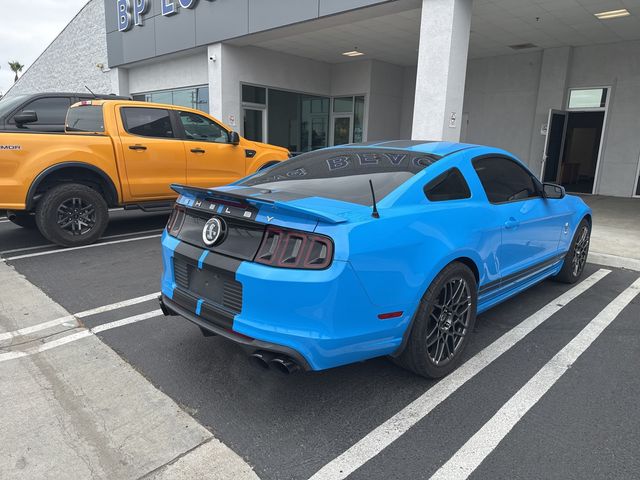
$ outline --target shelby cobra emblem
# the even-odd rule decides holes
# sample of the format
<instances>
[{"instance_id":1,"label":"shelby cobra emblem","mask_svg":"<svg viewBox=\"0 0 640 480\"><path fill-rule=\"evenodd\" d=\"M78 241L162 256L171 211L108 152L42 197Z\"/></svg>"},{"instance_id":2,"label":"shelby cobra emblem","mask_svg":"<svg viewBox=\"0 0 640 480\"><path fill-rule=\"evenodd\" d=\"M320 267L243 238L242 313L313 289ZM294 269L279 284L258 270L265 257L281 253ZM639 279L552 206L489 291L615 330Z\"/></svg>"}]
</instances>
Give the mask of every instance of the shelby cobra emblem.
<instances>
[{"instance_id":1,"label":"shelby cobra emblem","mask_svg":"<svg viewBox=\"0 0 640 480\"><path fill-rule=\"evenodd\" d=\"M205 224L203 228L202 235L203 242L208 246L213 246L224 238L224 232L226 229L225 221L218 217L211 217Z\"/></svg>"}]
</instances>

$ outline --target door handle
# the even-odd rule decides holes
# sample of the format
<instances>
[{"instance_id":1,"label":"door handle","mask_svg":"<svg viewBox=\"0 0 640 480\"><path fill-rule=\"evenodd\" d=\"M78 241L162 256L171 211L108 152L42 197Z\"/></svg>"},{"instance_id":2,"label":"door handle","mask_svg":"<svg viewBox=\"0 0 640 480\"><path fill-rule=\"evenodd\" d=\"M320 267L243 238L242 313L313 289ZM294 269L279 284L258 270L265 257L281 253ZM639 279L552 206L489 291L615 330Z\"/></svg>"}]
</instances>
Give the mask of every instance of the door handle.
<instances>
[{"instance_id":1,"label":"door handle","mask_svg":"<svg viewBox=\"0 0 640 480\"><path fill-rule=\"evenodd\" d=\"M191 151L193 153L205 153L205 150L200 148L192 148Z\"/></svg>"},{"instance_id":2,"label":"door handle","mask_svg":"<svg viewBox=\"0 0 640 480\"><path fill-rule=\"evenodd\" d=\"M504 224L507 229L513 229L518 227L520 223L520 222L515 219L514 217L510 217Z\"/></svg>"},{"instance_id":3,"label":"door handle","mask_svg":"<svg viewBox=\"0 0 640 480\"><path fill-rule=\"evenodd\" d=\"M137 144L135 145L131 145L130 144L129 149L139 151L146 150L147 148L146 146Z\"/></svg>"}]
</instances>

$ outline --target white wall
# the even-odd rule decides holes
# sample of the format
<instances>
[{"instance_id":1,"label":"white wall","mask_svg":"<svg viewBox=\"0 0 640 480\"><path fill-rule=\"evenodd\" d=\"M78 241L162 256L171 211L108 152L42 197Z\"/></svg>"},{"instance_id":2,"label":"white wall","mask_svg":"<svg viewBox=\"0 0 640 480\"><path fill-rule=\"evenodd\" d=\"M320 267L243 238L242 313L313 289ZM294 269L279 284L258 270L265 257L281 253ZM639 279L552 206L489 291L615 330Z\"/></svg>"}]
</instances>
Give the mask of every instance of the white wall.
<instances>
[{"instance_id":1,"label":"white wall","mask_svg":"<svg viewBox=\"0 0 640 480\"><path fill-rule=\"evenodd\" d=\"M412 138L412 128L416 83L417 67L413 66L404 68L403 77L402 100L401 109L400 132L399 138L403 139L408 139Z\"/></svg>"},{"instance_id":2,"label":"white wall","mask_svg":"<svg viewBox=\"0 0 640 480\"><path fill-rule=\"evenodd\" d=\"M530 144L537 99L541 64L541 51L523 54L475 59L468 61L463 112L469 115L467 129L466 142L490 145L506 149L528 163L530 154Z\"/></svg>"},{"instance_id":3,"label":"white wall","mask_svg":"<svg viewBox=\"0 0 640 480\"><path fill-rule=\"evenodd\" d=\"M367 140L388 140L397 139L400 135L400 128L403 92L404 78L404 68L395 65L375 60L371 62L371 83L369 97Z\"/></svg>"},{"instance_id":4,"label":"white wall","mask_svg":"<svg viewBox=\"0 0 640 480\"><path fill-rule=\"evenodd\" d=\"M164 59L160 58L156 61L147 63L128 69L128 81L129 93L133 94L161 90L209 84L208 65L208 59L206 51L200 53Z\"/></svg>"},{"instance_id":5,"label":"white wall","mask_svg":"<svg viewBox=\"0 0 640 480\"><path fill-rule=\"evenodd\" d=\"M222 85L211 85L211 92L219 91L221 95L221 120L236 129L240 129L241 83L248 83L325 96L331 95L331 69L329 64L300 57L285 54L252 46L242 47L230 45L222 45L220 49L220 57L210 69L212 81L219 81ZM220 99L211 98L211 106L220 103ZM230 117L235 118L235 125L231 125Z\"/></svg>"},{"instance_id":6,"label":"white wall","mask_svg":"<svg viewBox=\"0 0 640 480\"><path fill-rule=\"evenodd\" d=\"M27 70L5 95L9 96L26 93L33 93L49 91L61 91L86 92L85 85L96 93L119 93L112 90L111 76L117 71L104 71L96 65L101 64L107 67L107 52L104 5L103 0L91 0L87 4Z\"/></svg>"}]
</instances>

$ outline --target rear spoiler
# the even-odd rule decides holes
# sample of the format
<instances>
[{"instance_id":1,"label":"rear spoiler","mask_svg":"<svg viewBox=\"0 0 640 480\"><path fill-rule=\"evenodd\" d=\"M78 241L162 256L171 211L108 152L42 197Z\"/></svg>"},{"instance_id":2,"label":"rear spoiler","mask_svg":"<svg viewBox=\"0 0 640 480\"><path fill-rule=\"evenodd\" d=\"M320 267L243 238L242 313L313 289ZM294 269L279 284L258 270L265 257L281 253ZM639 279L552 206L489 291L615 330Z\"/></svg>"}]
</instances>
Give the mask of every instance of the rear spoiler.
<instances>
[{"instance_id":1,"label":"rear spoiler","mask_svg":"<svg viewBox=\"0 0 640 480\"><path fill-rule=\"evenodd\" d=\"M210 199L233 201L237 202L240 201L257 207L261 206L267 206L274 210L279 210L286 213L300 217L309 218L332 224L337 224L347 222L346 218L326 212L321 212L311 208L304 207L287 202L269 199L270 198L259 198L249 195L238 194L231 191L221 191L216 189L196 187L179 184L171 184L170 186L175 192L189 196L205 196Z\"/></svg>"}]
</instances>

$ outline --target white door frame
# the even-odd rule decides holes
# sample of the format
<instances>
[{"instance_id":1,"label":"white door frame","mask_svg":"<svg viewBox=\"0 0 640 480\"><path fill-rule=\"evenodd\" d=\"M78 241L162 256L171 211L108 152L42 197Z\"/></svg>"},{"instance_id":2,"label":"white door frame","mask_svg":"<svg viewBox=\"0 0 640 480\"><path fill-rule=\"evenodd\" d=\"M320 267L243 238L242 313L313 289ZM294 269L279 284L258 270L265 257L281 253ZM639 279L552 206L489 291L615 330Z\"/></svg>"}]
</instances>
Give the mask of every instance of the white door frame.
<instances>
[{"instance_id":1,"label":"white door frame","mask_svg":"<svg viewBox=\"0 0 640 480\"><path fill-rule=\"evenodd\" d=\"M593 86L573 87L569 88L566 103L566 108L569 113L574 112L597 112L604 111L604 115L598 153L596 163L596 168L594 174L594 180L591 194L596 194L597 187L599 186L599 177L602 154L605 141L605 137L608 115L608 109L610 102L612 91L612 87L609 85L602 85L598 86ZM607 90L605 105L604 107L594 108L569 108L570 95L572 90L580 90L597 89L602 88Z\"/></svg>"},{"instance_id":2,"label":"white door frame","mask_svg":"<svg viewBox=\"0 0 640 480\"><path fill-rule=\"evenodd\" d=\"M638 189L640 186L640 155L638 161L638 166L636 172L633 190L632 191L632 197L639 198L640 198L640 194L636 194L637 191L638 193Z\"/></svg>"},{"instance_id":3,"label":"white door frame","mask_svg":"<svg viewBox=\"0 0 640 480\"><path fill-rule=\"evenodd\" d=\"M560 114L564 116L564 121L562 137L560 149L560 156L558 160L558 169L556 175L555 182L557 183L560 170L560 167L564 150L564 146L566 137L566 132L568 121L568 111L550 108L548 116L547 130L543 152L542 164L541 165L540 181L544 183L544 172L547 160L547 148L548 150L550 136L552 119L554 114Z\"/></svg>"},{"instance_id":4,"label":"white door frame","mask_svg":"<svg viewBox=\"0 0 640 480\"><path fill-rule=\"evenodd\" d=\"M353 129L354 117L353 113L335 113L331 115L330 130L330 146L334 146L334 134L335 120L341 118L349 118L349 139L348 143L353 143Z\"/></svg>"}]
</instances>

